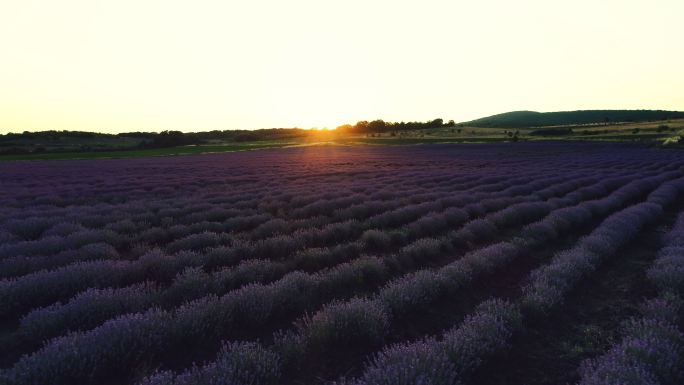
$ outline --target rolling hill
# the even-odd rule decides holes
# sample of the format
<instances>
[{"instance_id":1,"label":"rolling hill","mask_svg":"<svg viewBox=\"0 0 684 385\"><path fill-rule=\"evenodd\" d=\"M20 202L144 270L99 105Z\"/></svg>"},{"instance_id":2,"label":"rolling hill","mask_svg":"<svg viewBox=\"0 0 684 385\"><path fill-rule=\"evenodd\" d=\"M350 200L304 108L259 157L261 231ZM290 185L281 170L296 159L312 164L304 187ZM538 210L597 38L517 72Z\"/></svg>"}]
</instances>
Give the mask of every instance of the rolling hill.
<instances>
[{"instance_id":1,"label":"rolling hill","mask_svg":"<svg viewBox=\"0 0 684 385\"><path fill-rule=\"evenodd\" d=\"M580 125L621 122L640 122L684 118L684 112L657 110L580 110L578 111L546 112L524 111L508 112L461 123L466 126L479 127L490 127L513 128L536 127L571 125Z\"/></svg>"}]
</instances>

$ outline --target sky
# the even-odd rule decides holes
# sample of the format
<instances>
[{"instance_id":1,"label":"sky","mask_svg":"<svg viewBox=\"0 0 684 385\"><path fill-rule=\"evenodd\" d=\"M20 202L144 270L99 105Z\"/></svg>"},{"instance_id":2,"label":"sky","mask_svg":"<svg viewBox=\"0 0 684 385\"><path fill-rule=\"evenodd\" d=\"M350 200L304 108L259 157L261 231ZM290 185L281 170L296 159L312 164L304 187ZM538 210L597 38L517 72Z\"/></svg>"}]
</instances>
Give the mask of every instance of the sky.
<instances>
[{"instance_id":1,"label":"sky","mask_svg":"<svg viewBox=\"0 0 684 385\"><path fill-rule=\"evenodd\" d=\"M156 0L0 0L0 133L54 129L111 132L177 130L188 131L282 127L332 127L361 120L424 121L440 117L458 122L507 111L524 110L548 111L587 109L661 109L684 110L684 29L680 26L684 10L683 0L485 0L477 1L327 0L196 0L192 1Z\"/></svg>"}]
</instances>

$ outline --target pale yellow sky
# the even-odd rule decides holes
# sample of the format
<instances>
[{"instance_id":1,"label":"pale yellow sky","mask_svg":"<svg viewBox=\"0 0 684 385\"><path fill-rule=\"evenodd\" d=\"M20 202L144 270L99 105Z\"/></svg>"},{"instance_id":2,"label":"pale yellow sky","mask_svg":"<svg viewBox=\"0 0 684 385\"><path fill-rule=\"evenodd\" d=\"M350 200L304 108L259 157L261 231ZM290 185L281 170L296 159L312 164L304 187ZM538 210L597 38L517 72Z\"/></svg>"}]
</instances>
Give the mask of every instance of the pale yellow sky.
<instances>
[{"instance_id":1,"label":"pale yellow sky","mask_svg":"<svg viewBox=\"0 0 684 385\"><path fill-rule=\"evenodd\" d=\"M684 30L681 26L684 9L683 0L488 0L482 1L320 0L184 1L162 0L0 0L0 133L52 129L117 131L176 129L188 131L277 127L330 127L363 119L426 120L438 117L460 121L512 110L636 109L641 108L684 110Z\"/></svg>"}]
</instances>

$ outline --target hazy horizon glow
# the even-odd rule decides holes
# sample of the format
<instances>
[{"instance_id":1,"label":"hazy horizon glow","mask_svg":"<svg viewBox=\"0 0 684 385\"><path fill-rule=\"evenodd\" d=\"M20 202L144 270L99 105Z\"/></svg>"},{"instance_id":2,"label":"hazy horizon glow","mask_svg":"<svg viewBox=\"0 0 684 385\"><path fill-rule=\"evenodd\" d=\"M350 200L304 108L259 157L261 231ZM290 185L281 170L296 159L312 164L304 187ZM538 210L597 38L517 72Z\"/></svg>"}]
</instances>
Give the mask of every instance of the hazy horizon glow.
<instances>
[{"instance_id":1,"label":"hazy horizon glow","mask_svg":"<svg viewBox=\"0 0 684 385\"><path fill-rule=\"evenodd\" d=\"M473 1L277 1L65 0L61 1L11 0L0 3L0 133L56 129L114 132L173 130L193 131L282 127L328 127L380 118L390 121L427 120L439 117L461 121L513 110L642 109L684 110L684 56L680 20L684 12L683 0Z\"/></svg>"}]
</instances>

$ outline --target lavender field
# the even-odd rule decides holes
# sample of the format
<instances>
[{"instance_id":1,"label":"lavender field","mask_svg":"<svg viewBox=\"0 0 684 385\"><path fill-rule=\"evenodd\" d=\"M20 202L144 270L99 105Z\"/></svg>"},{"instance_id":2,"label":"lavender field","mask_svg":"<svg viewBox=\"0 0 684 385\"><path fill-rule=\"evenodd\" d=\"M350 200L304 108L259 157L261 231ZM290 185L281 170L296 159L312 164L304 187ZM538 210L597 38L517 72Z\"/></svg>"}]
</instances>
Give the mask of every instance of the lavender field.
<instances>
[{"instance_id":1,"label":"lavender field","mask_svg":"<svg viewBox=\"0 0 684 385\"><path fill-rule=\"evenodd\" d=\"M684 384L684 343L681 298L684 293L684 152L610 143L506 143L477 145L377 146L316 146L222 154L109 160L0 163L0 383L4 385L321 384L357 385L538 384Z\"/></svg>"}]
</instances>

